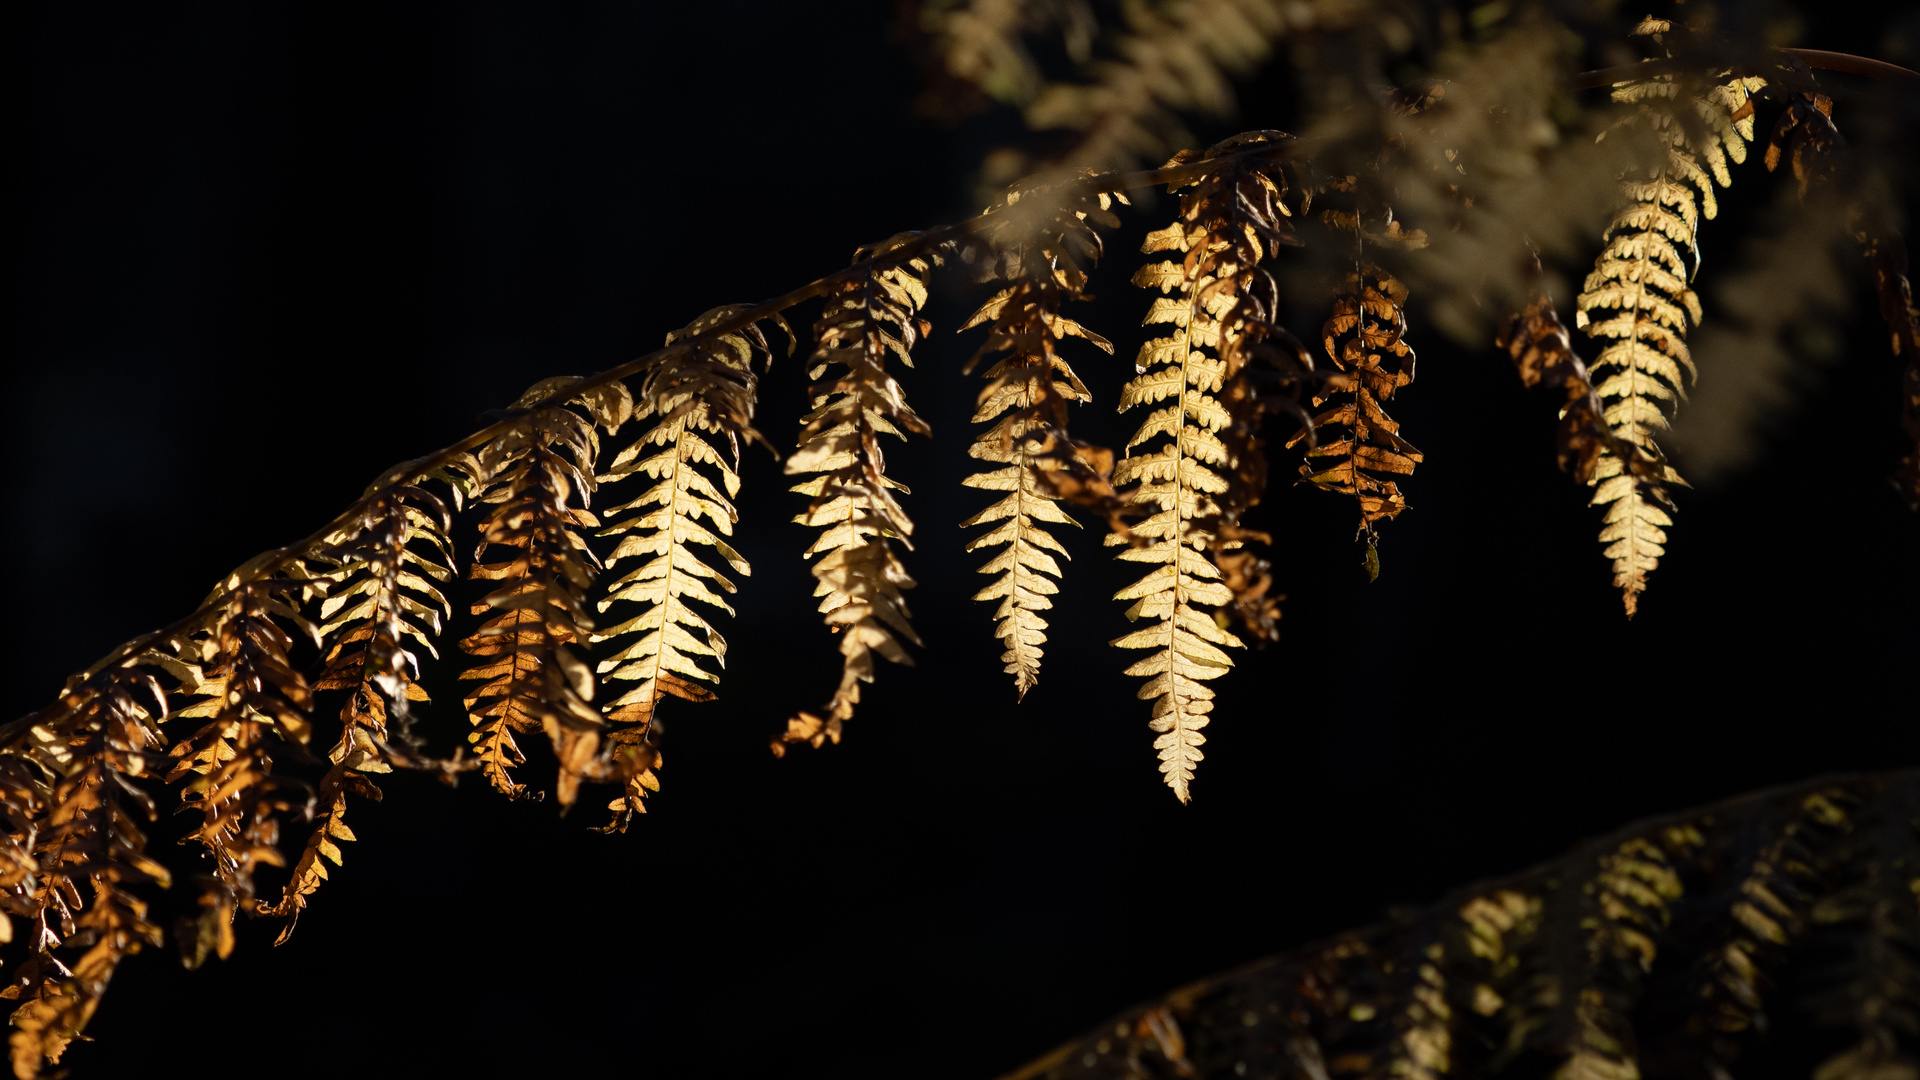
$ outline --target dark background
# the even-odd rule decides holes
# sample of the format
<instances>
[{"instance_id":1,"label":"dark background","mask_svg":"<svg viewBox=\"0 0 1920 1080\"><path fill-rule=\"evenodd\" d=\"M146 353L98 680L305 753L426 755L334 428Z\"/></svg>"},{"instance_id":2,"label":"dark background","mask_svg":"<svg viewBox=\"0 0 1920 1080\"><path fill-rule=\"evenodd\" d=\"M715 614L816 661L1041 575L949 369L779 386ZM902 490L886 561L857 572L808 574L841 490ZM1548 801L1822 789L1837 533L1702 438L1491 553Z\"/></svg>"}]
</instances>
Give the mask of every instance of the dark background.
<instances>
[{"instance_id":1,"label":"dark background","mask_svg":"<svg viewBox=\"0 0 1920 1080\"><path fill-rule=\"evenodd\" d=\"M720 703L667 709L665 791L625 837L588 834L598 820L402 775L348 817L359 836L286 947L269 948L276 926L247 922L235 957L188 975L165 951L128 962L73 1061L83 1078L180 1067L208 1076L588 1075L996 1075L1144 996L1542 858L1629 820L1827 771L1913 765L1920 749L1910 688L1920 645L1920 528L1883 481L1899 451L1895 365L1863 293L1841 363L1801 383L1759 462L1724 486L1685 494L1671 546L1637 620L1623 620L1585 494L1553 467L1553 401L1521 390L1504 356L1452 348L1414 323L1422 374L1395 411L1428 459L1408 486L1412 511L1383 530L1381 580L1365 582L1348 504L1318 491L1280 486L1261 510L1275 533L1286 637L1226 678L1191 807L1160 786L1136 680L1121 677L1119 571L1090 541L1075 546L1041 686L1017 709L957 522L987 500L963 487L973 386L957 370L977 341L951 334L981 291L949 276L932 307L936 336L906 388L937 434L893 456L918 523L912 601L928 646L915 669L886 668L842 746L773 760L765 742L791 712L827 697L838 657L812 611L798 510L770 454L748 458L740 546L756 571L740 596ZM8 336L3 717L27 713L113 644L183 614L234 564L316 528L388 465L452 441L540 377L599 370L639 354L713 304L766 297L838 268L855 245L971 213L968 177L1005 119L947 130L914 118L915 70L873 4L22 6L8 16ZM1164 201L1117 235L1086 320L1130 349L1143 295L1125 285L1140 232L1168 214ZM1110 405L1123 367L1084 349L1073 357L1100 400L1077 423L1094 440L1124 440ZM786 446L801 408L801 364L782 359L764 386L761 428ZM1803 44L1904 56L1877 28L1812 25ZM453 682L440 678L424 729L445 750L465 736ZM1248 90L1246 127L1286 111L1277 79ZM181 820L162 816L154 848L189 870ZM1749 166L1738 183L1768 193L1774 183Z\"/></svg>"}]
</instances>

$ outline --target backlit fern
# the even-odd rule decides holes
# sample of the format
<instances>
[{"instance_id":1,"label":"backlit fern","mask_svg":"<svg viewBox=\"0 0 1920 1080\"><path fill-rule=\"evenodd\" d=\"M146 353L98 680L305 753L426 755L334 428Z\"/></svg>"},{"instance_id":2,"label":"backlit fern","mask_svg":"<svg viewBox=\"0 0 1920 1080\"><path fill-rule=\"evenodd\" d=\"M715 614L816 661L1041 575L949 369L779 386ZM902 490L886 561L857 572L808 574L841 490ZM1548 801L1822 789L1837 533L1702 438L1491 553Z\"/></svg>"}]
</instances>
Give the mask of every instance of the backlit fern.
<instances>
[{"instance_id":1,"label":"backlit fern","mask_svg":"<svg viewBox=\"0 0 1920 1080\"><path fill-rule=\"evenodd\" d=\"M1617 585L1633 615L1662 556L1679 477L1655 441L1693 374L1686 334L1712 313L1695 288L1701 233L1756 130L1772 130L1765 167L1790 171L1799 197L1840 196L1905 372L1899 419L1920 440L1920 329L1886 180L1849 155L1810 63L1890 73L1857 58L1741 51L1649 19L1668 56L1583 77L1616 106L1553 111L1575 83L1513 87L1501 51L1556 40L1544 23L1520 20L1473 52L1481 75L1382 93L1366 78L1322 80L1297 135L1259 127L1138 172L1114 171L1183 138L1179 113L1224 111L1229 78L1309 29L1322 55L1416 54L1405 20L1369 2L1189 2L1130 7L1104 37L1085 4L933 3L918 24L955 49L945 71L1069 134L979 216L857 248L851 265L767 302L715 307L644 356L590 376L545 378L455 445L393 467L318 532L242 564L190 615L121 646L68 682L55 702L0 731L0 905L13 919L13 1069L24 1079L66 1062L121 963L167 938L148 905L177 876L149 851L158 791L188 812L174 833L204 858L171 936L189 966L232 953L238 917L277 919L283 941L360 837L355 800L382 799L374 779L397 770L479 774L503 795L559 803L601 796L624 832L662 789L663 715L715 699L731 650L719 624L751 570L735 545L741 488L748 447L774 446L795 486L818 610L840 656L825 703L799 696L772 749L839 743L881 666L924 646L907 612L908 555L937 562L980 551L998 647L1016 699L1036 686L1076 540L1062 525L1092 524L1134 580L1118 591L1129 624L1071 630L1118 647L1145 702L1163 781L1187 803L1215 716L1216 687L1252 645L1279 640L1279 581L1295 574L1254 518L1277 472L1353 500L1363 537L1408 511L1421 455L1387 412L1431 324L1497 340L1526 384L1555 391L1558 464L1595 491ZM1672 1060L1733 1062L1782 1008L1770 985L1803 946L1837 961L1807 999L1846 1038L1823 1077L1904 1077L1913 1073L1913 925L1909 777L1850 780L1628 831L1541 871L1465 891L1442 905L1174 996L1035 1066L1042 1073L1130 1076L1149 1061L1183 1074L1480 1075L1544 1059L1564 1077L1632 1077ZM985 329L966 486L992 493L963 542L917 534L882 438L931 434L904 383L932 328L924 313L960 270L994 289L960 330ZM1146 233L1147 265L1115 273L1154 293L1140 338L1080 321L1128 192L1176 195L1173 223ZM765 325L817 300L805 406L765 423L761 381L773 359ZM1068 361L1108 365L1134 355L1116 403L1135 427L1123 445L1103 448L1069 433L1070 404L1107 405ZM1570 310L1603 351L1583 361L1553 299L1555 282L1600 249ZM1051 83L1026 39L1052 32L1089 65L1080 83ZM450 758L426 753L429 704L461 701L466 715ZM1618 205L1551 206L1572 173L1619 191ZM1323 322L1318 351L1300 346L1281 324L1295 306ZM1901 495L1920 503L1913 453L1894 467ZM463 671L430 688L446 637ZM1568 239L1571 224L1610 213L1601 233Z\"/></svg>"}]
</instances>

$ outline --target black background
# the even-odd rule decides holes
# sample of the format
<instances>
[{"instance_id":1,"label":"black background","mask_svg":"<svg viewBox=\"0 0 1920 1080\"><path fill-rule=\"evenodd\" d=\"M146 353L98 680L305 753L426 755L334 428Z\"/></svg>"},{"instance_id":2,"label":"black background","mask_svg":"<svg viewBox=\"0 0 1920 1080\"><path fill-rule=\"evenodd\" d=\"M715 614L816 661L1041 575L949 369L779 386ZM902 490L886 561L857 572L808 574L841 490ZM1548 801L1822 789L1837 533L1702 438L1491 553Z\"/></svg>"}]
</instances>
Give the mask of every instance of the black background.
<instances>
[{"instance_id":1,"label":"black background","mask_svg":"<svg viewBox=\"0 0 1920 1080\"><path fill-rule=\"evenodd\" d=\"M1863 294L1842 363L1803 383L1760 462L1725 486L1689 493L1641 616L1623 620L1585 498L1552 464L1553 401L1521 390L1504 356L1454 348L1414 324L1422 374L1395 411L1427 458L1408 488L1413 510L1384 529L1380 582L1365 582L1347 503L1282 486L1261 510L1275 533L1286 637L1228 677L1190 807L1159 785L1143 704L1106 641L1126 625L1108 596L1127 579L1089 540L1075 545L1041 686L1016 709L957 522L987 500L962 486L973 388L957 369L977 341L952 335L981 290L949 277L930 312L937 329L906 389L937 434L892 459L913 490L920 665L885 669L842 746L773 760L765 742L792 711L827 697L838 657L812 611L798 510L770 454L747 459L739 548L750 559L720 703L667 710L665 791L626 837L588 834L598 819L395 775L384 803L349 812L359 837L287 946L251 922L233 959L188 975L164 952L127 963L73 1061L83 1078L157 1067L290 1076L804 1074L990 1076L1173 984L1344 928L1475 878L1516 869L1630 819L1824 772L1916 763L1912 677L1920 646L1920 528L1883 481L1898 452L1896 368ZM25 714L111 645L183 614L234 564L314 529L388 465L452 441L540 377L608 368L715 304L767 297L840 267L855 245L971 213L968 179L1000 120L948 132L913 117L914 68L891 34L889 4L474 5L22 6L8 31L10 177L3 715ZM1140 232L1167 214L1164 201L1116 235L1087 320L1129 348L1142 295L1124 284ZM761 428L785 446L802 407L801 364L781 359L763 388ZM1099 395L1080 432L1110 444L1123 436L1110 405L1123 367L1082 349L1073 358ZM1903 57L1899 40L1814 23L1802 43ZM466 729L444 670L424 730L449 749ZM1246 127L1286 110L1277 79L1246 92ZM162 816L153 845L183 869L182 820ZM1706 241L1738 250L1731 225Z\"/></svg>"}]
</instances>

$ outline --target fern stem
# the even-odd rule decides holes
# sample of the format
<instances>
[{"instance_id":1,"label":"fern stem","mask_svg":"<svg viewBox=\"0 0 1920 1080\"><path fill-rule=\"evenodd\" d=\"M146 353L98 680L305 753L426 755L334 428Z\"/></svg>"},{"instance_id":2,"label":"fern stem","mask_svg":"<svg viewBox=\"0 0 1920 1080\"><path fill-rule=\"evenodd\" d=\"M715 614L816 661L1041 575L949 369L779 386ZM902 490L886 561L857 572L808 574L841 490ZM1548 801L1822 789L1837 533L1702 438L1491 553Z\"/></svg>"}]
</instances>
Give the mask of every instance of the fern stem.
<instances>
[{"instance_id":1,"label":"fern stem","mask_svg":"<svg viewBox=\"0 0 1920 1080\"><path fill-rule=\"evenodd\" d=\"M1811 68L1850 74L1913 88L1920 88L1920 72L1882 61L1857 55L1826 50L1799 48L1783 48L1776 51ZM1575 85L1582 89L1600 89L1622 82L1642 80L1654 76L1696 70L1701 67L1699 57L1673 57L1583 72L1575 77Z\"/></svg>"}]
</instances>

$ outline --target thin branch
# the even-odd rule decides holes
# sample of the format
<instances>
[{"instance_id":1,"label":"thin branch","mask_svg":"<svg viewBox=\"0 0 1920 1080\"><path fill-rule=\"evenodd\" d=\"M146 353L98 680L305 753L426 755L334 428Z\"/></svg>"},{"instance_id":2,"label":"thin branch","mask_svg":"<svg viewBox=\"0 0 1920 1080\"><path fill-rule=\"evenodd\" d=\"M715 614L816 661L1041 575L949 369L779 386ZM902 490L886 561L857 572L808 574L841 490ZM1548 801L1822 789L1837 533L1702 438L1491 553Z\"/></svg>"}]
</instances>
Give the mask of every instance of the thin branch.
<instances>
[{"instance_id":1,"label":"thin branch","mask_svg":"<svg viewBox=\"0 0 1920 1080\"><path fill-rule=\"evenodd\" d=\"M1777 51L1796 59L1807 67L1856 75L1913 88L1920 88L1920 73L1900 66L1857 55L1817 49L1785 48ZM1575 85L1583 89L1597 89L1624 82L1699 68L1698 57L1676 57L1583 72L1575 77Z\"/></svg>"}]
</instances>

